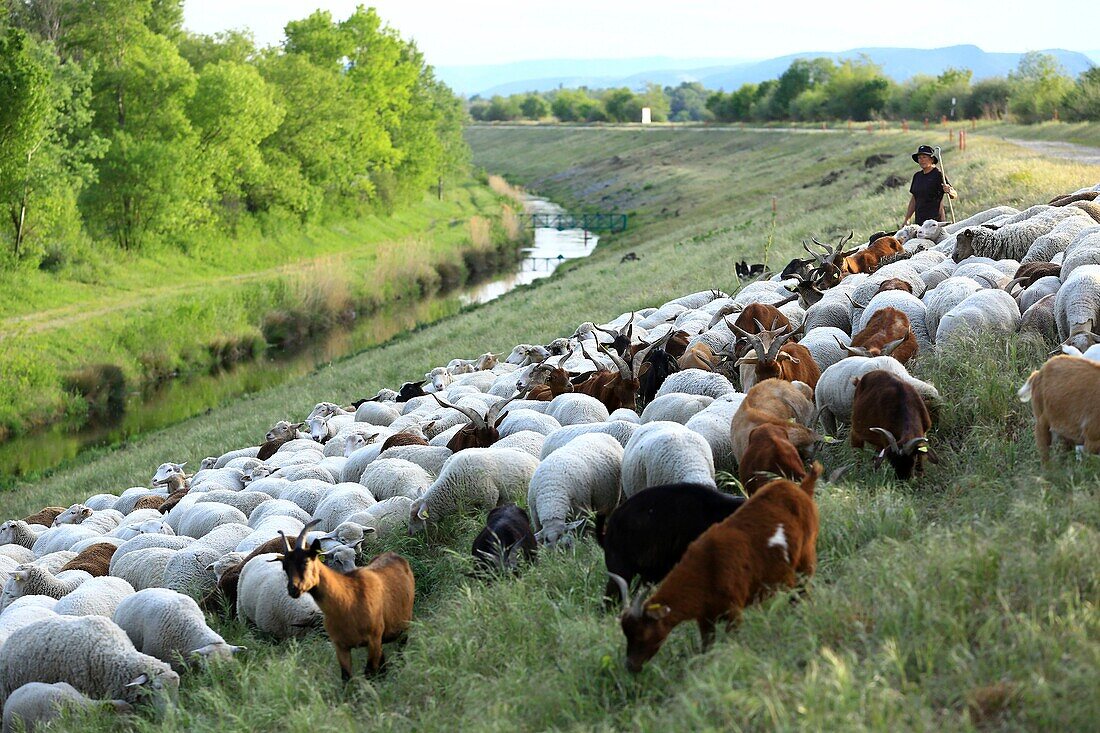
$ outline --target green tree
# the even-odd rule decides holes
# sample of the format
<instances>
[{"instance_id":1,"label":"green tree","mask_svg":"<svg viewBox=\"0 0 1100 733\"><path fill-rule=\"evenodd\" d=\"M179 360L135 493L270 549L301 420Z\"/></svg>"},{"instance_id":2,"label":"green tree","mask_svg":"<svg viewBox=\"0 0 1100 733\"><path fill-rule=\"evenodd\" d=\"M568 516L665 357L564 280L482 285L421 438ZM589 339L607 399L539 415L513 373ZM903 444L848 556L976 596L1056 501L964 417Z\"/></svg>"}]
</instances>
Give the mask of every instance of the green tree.
<instances>
[{"instance_id":1,"label":"green tree","mask_svg":"<svg viewBox=\"0 0 1100 733\"><path fill-rule=\"evenodd\" d=\"M245 65L254 61L257 51L254 39L250 31L229 30L209 35L197 34L184 32L179 39L178 45L180 53L197 72L202 71L205 66L222 61L227 61Z\"/></svg>"},{"instance_id":2,"label":"green tree","mask_svg":"<svg viewBox=\"0 0 1100 733\"><path fill-rule=\"evenodd\" d=\"M835 64L831 59L820 57L812 59L795 59L779 78L773 94L769 116L773 119L787 119L791 114L791 106L795 99L805 91L828 82L835 70Z\"/></svg>"},{"instance_id":3,"label":"green tree","mask_svg":"<svg viewBox=\"0 0 1100 733\"><path fill-rule=\"evenodd\" d=\"M0 194L10 222L14 258L19 259L26 232L27 216L36 160L50 134L51 113L50 76L48 71L32 51L32 42L22 30L11 27L0 40L0 98L5 102L0 107Z\"/></svg>"},{"instance_id":4,"label":"green tree","mask_svg":"<svg viewBox=\"0 0 1100 733\"><path fill-rule=\"evenodd\" d=\"M1003 77L982 79L973 85L964 105L964 116L971 118L1002 119L1007 114L1009 98L1012 92L1012 85Z\"/></svg>"},{"instance_id":5,"label":"green tree","mask_svg":"<svg viewBox=\"0 0 1100 733\"><path fill-rule=\"evenodd\" d=\"M524 118L532 120L538 120L550 115L550 105L542 96L532 93L526 95L520 105L520 109Z\"/></svg>"},{"instance_id":6,"label":"green tree","mask_svg":"<svg viewBox=\"0 0 1100 733\"><path fill-rule=\"evenodd\" d=\"M511 121L519 119L523 115L519 101L513 96L506 97L499 95L494 95L490 100L488 109L485 114L484 119L488 121Z\"/></svg>"},{"instance_id":7,"label":"green tree","mask_svg":"<svg viewBox=\"0 0 1100 733\"><path fill-rule=\"evenodd\" d=\"M551 109L556 118L564 122L587 121L603 121L608 118L601 102L590 96L585 88L572 90L568 89L557 90L551 103Z\"/></svg>"},{"instance_id":8,"label":"green tree","mask_svg":"<svg viewBox=\"0 0 1100 733\"><path fill-rule=\"evenodd\" d=\"M682 82L678 87L665 87L665 94L669 101L669 118L674 122L703 121L714 118L714 116L706 106L708 91L700 82Z\"/></svg>"},{"instance_id":9,"label":"green tree","mask_svg":"<svg viewBox=\"0 0 1100 733\"><path fill-rule=\"evenodd\" d=\"M1037 52L1029 52L1022 57L1015 71L1009 75L1008 80L1012 90L1009 100L1009 111L1023 123L1032 123L1051 119L1061 107L1066 97L1073 88L1073 82L1065 74L1063 69L1053 56Z\"/></svg>"},{"instance_id":10,"label":"green tree","mask_svg":"<svg viewBox=\"0 0 1100 733\"><path fill-rule=\"evenodd\" d=\"M638 95L639 107L646 107L650 108L652 121L657 122L663 122L669 120L670 110L670 102L663 89L659 84L648 83L644 92ZM640 117L640 109L638 110L639 117L635 117L633 121L638 121Z\"/></svg>"},{"instance_id":11,"label":"green tree","mask_svg":"<svg viewBox=\"0 0 1100 733\"><path fill-rule=\"evenodd\" d=\"M856 61L847 60L838 66L826 86L826 92L828 99L827 108L830 115L836 118L847 118L860 121L869 120L880 114L885 110L891 94L891 82L883 75L879 66L871 62L865 56Z\"/></svg>"},{"instance_id":12,"label":"green tree","mask_svg":"<svg viewBox=\"0 0 1100 733\"><path fill-rule=\"evenodd\" d=\"M1066 118L1071 120L1092 121L1100 120L1100 67L1094 67L1080 75L1074 87L1068 94L1065 100L1065 106L1067 110Z\"/></svg>"},{"instance_id":13,"label":"green tree","mask_svg":"<svg viewBox=\"0 0 1100 733\"><path fill-rule=\"evenodd\" d=\"M255 67L231 61L221 61L205 66L198 76L196 90L187 107L188 117L198 136L199 163L212 180L213 191L218 201L239 200L243 190L256 186L263 181L267 173L260 149L261 143L277 129L286 112L274 102L273 93Z\"/></svg>"},{"instance_id":14,"label":"green tree","mask_svg":"<svg viewBox=\"0 0 1100 733\"><path fill-rule=\"evenodd\" d=\"M642 103L631 90L625 87L607 90L602 98L604 108L609 119L618 122L635 122L640 121Z\"/></svg>"}]
</instances>

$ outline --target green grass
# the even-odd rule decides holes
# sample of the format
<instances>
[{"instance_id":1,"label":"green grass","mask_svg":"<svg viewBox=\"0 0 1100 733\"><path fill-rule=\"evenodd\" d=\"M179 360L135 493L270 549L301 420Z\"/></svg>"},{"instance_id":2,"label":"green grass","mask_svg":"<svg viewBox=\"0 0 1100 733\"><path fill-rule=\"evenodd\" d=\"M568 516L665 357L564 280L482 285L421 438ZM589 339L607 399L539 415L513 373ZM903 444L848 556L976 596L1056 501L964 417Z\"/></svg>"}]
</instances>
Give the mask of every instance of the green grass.
<instances>
[{"instance_id":1,"label":"green grass","mask_svg":"<svg viewBox=\"0 0 1100 733\"><path fill-rule=\"evenodd\" d=\"M1052 122L1029 125L1002 123L979 123L977 132L1008 138L1068 142L1087 146L1100 147L1100 122Z\"/></svg>"},{"instance_id":2,"label":"green grass","mask_svg":"<svg viewBox=\"0 0 1100 733\"><path fill-rule=\"evenodd\" d=\"M477 517L449 521L425 539L396 537L384 544L409 558L418 579L418 595L411 637L385 678L341 686L333 652L323 635L277 644L234 622L214 622L229 641L251 647L246 658L185 677L178 707L163 720L135 719L134 729L175 731L520 730L1087 730L1100 718L1095 672L1100 666L1100 583L1095 563L1100 549L1100 459L1077 462L1062 453L1048 470L1037 464L1030 412L1013 393L1048 348L1029 339L988 337L917 360L913 372L938 385L945 401L933 438L942 461L921 480L901 485L841 442L822 450L826 469L856 463L844 481L820 488L820 564L807 600L792 606L785 594L750 609L736 633L721 633L713 650L699 655L695 628L681 627L639 677L622 667L624 641L615 618L600 609L604 572L599 549L587 538L573 550L548 553L519 577L484 585L465 578L467 548L480 523ZM631 229L603 240L592 258L565 266L553 278L273 389L114 450L98 453L37 483L0 495L0 516L21 516L46 504L65 504L99 491L145 484L160 461L190 460L256 441L277 418L303 415L320 399L342 400L399 382L451 358L559 336L585 320L599 320L696 290L734 286L733 261L757 256L771 228L771 199L777 197L774 256L790 258L810 233L828 237L853 227L859 236L900 219L906 203L901 190L877 191L887 173L909 176L917 135L786 136L774 133L536 129L469 131L477 163L577 208L633 211ZM1010 145L985 140L953 158L960 216L997 203L1027 205L1100 179L1100 169L1042 159ZM116 731L114 720L95 715L70 724L70 730ZM862 161L876 152L898 156L868 171ZM641 262L618 264L627 250L638 252ZM834 184L818 185L832 171L842 171Z\"/></svg>"},{"instance_id":3,"label":"green grass","mask_svg":"<svg viewBox=\"0 0 1100 733\"><path fill-rule=\"evenodd\" d=\"M472 180L452 187L442 201L432 196L387 216L371 216L323 225L277 227L273 234L250 231L192 244L187 251L163 248L137 255L99 253L94 268L75 264L55 274L35 270L0 274L0 436L64 418L83 418L88 408L79 391L65 388L85 365L111 365L120 368L130 388L157 382L174 374L202 371L262 350L265 342L277 345L299 341L354 312L360 314L402 298L414 298L465 282L472 266L495 265L496 245L506 239L500 225L502 200L485 186ZM478 241L470 223L476 217L488 223L490 241Z\"/></svg>"}]
</instances>

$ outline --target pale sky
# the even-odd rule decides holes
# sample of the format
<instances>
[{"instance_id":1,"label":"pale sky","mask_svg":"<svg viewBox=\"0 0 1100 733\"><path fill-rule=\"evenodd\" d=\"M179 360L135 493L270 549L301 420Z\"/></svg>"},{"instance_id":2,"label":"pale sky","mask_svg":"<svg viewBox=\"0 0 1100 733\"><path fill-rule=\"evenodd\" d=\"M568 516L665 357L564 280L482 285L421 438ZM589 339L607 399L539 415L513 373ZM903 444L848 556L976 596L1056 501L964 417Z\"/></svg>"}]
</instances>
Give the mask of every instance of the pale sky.
<instances>
[{"instance_id":1,"label":"pale sky","mask_svg":"<svg viewBox=\"0 0 1100 733\"><path fill-rule=\"evenodd\" d=\"M1095 30L1100 26L1100 8L1092 1L1045 0L1020 13L1004 0L928 0L903 4L889 0L732 2L633 0L545 0L537 3L524 0L377 0L363 3L359 0L185 0L185 26L203 34L231 28L250 28L261 45L279 43L285 22L307 16L316 8L329 9L337 19L347 17L359 3L371 6L406 38L414 38L429 63L438 66L502 63L534 59L627 58L644 56L748 58L765 58L806 51L836 51L869 46L929 48L968 43L989 51L1019 52L1051 48L1085 51L1100 49Z\"/></svg>"}]
</instances>

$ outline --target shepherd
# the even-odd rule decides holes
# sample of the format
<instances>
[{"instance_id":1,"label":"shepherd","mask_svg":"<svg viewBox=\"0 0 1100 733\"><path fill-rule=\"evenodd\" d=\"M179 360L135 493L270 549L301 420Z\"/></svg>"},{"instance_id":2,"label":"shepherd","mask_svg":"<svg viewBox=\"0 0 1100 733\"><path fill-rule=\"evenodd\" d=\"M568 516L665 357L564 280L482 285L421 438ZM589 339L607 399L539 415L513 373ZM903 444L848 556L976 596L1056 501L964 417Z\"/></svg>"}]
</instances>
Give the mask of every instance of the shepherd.
<instances>
[{"instance_id":1,"label":"shepherd","mask_svg":"<svg viewBox=\"0 0 1100 733\"><path fill-rule=\"evenodd\" d=\"M946 221L943 203L944 193L952 200L957 198L957 192L947 180L944 174L937 166L940 161L936 149L928 145L920 145L912 157L921 169L915 173L909 190L911 195L903 224L909 224L910 220L918 224L930 219L942 222Z\"/></svg>"}]
</instances>

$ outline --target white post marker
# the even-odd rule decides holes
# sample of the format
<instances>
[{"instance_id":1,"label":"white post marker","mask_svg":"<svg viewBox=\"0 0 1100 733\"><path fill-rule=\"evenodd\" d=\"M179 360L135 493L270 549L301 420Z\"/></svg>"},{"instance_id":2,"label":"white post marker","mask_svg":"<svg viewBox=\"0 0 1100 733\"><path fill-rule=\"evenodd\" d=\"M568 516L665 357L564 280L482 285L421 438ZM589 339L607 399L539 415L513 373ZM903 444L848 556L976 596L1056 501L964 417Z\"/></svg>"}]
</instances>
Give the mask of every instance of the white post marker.
<instances>
[{"instance_id":1,"label":"white post marker","mask_svg":"<svg viewBox=\"0 0 1100 733\"><path fill-rule=\"evenodd\" d=\"M652 120L651 117L651 108L647 107L643 107L641 110L641 124L650 124Z\"/></svg>"},{"instance_id":2,"label":"white post marker","mask_svg":"<svg viewBox=\"0 0 1100 733\"><path fill-rule=\"evenodd\" d=\"M947 177L941 146L935 146L934 148L945 183L947 183ZM951 220L954 225L955 222L955 213L953 207L953 202L949 194L944 194L947 196L951 215Z\"/></svg>"}]
</instances>

